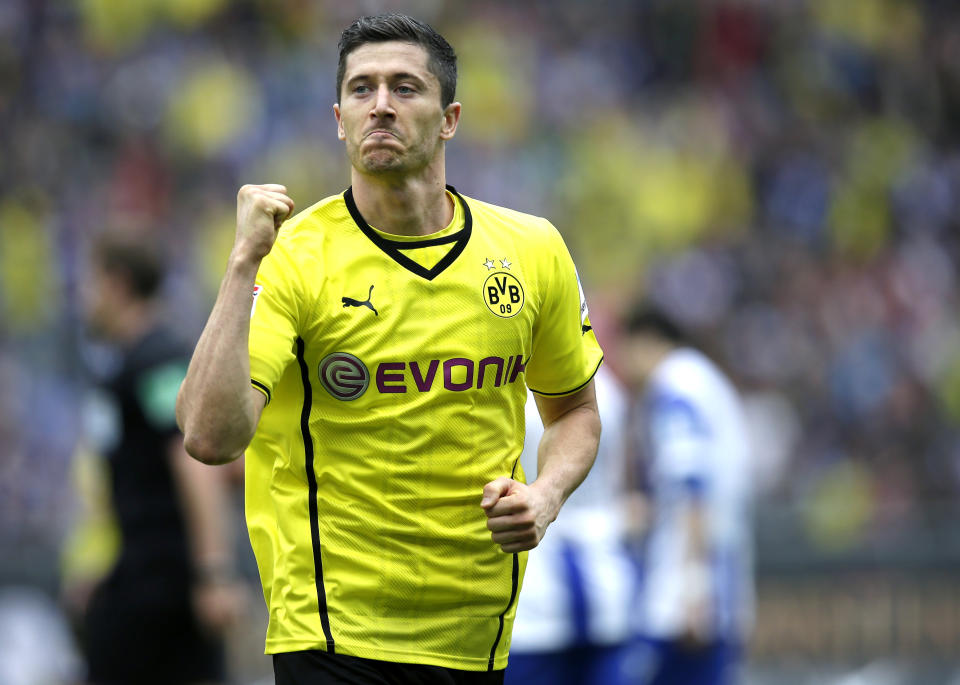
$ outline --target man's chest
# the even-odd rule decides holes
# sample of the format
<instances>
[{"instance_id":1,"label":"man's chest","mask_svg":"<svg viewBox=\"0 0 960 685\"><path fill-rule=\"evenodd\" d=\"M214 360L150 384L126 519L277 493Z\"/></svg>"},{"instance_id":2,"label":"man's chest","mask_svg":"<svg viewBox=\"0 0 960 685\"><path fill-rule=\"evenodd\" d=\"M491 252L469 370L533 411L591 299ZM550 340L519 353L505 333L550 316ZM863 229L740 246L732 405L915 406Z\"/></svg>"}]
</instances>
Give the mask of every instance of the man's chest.
<instances>
[{"instance_id":1,"label":"man's chest","mask_svg":"<svg viewBox=\"0 0 960 685\"><path fill-rule=\"evenodd\" d=\"M433 278L425 278L377 254L359 255L326 279L312 324L304 337L306 360L315 364L330 393L351 392L338 387L338 379L355 379L339 384L359 388L361 378L381 392L484 389L522 380L523 369L532 352L534 330L540 300L533 279L508 254L497 254L492 248L479 245L462 253L455 263Z\"/></svg>"}]
</instances>

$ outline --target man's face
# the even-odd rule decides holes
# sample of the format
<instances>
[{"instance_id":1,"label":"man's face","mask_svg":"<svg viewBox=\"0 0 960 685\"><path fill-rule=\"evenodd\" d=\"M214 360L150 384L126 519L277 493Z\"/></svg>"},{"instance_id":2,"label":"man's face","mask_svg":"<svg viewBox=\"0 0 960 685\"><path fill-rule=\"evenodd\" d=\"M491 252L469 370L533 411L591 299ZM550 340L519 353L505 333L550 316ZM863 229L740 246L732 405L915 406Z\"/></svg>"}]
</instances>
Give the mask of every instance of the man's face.
<instances>
[{"instance_id":1,"label":"man's face","mask_svg":"<svg viewBox=\"0 0 960 685\"><path fill-rule=\"evenodd\" d=\"M670 350L670 345L658 337L640 332L625 334L619 343L618 352L621 360L623 381L631 388L637 390L642 389L651 374L666 353Z\"/></svg>"},{"instance_id":2,"label":"man's face","mask_svg":"<svg viewBox=\"0 0 960 685\"><path fill-rule=\"evenodd\" d=\"M347 56L339 104L334 105L339 137L346 142L347 153L353 167L362 174L407 174L421 170L437 159L444 142L454 136L461 107L457 102L442 108L439 79L428 69L428 55L424 47L411 43L392 41L361 45Z\"/></svg>"}]
</instances>

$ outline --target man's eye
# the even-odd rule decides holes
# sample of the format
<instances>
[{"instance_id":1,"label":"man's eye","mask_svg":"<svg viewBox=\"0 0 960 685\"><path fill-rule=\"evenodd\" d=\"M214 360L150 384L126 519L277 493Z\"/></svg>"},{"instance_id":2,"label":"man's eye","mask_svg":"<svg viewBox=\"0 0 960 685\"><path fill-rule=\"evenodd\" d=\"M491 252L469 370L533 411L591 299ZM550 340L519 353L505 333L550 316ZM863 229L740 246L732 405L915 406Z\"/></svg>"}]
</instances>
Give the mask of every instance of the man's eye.
<instances>
[{"instance_id":1,"label":"man's eye","mask_svg":"<svg viewBox=\"0 0 960 685\"><path fill-rule=\"evenodd\" d=\"M370 90L368 86L364 85L359 85L354 87L353 92L357 94L366 94Z\"/></svg>"},{"instance_id":2,"label":"man's eye","mask_svg":"<svg viewBox=\"0 0 960 685\"><path fill-rule=\"evenodd\" d=\"M412 87L408 86L402 85L396 89L399 94L412 94L416 91Z\"/></svg>"}]
</instances>

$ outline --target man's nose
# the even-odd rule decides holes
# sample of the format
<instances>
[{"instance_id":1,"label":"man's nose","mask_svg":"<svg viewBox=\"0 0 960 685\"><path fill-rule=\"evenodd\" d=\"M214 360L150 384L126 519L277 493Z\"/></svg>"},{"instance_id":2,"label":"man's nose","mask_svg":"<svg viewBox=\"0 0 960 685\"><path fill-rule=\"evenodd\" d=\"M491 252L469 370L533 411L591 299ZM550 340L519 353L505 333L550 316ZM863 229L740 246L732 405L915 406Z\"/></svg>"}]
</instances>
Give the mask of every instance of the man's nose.
<instances>
[{"instance_id":1,"label":"man's nose","mask_svg":"<svg viewBox=\"0 0 960 685\"><path fill-rule=\"evenodd\" d=\"M381 84L377 90L373 108L371 111L371 115L378 118L390 117L396 114L392 106L391 93L388 84Z\"/></svg>"}]
</instances>

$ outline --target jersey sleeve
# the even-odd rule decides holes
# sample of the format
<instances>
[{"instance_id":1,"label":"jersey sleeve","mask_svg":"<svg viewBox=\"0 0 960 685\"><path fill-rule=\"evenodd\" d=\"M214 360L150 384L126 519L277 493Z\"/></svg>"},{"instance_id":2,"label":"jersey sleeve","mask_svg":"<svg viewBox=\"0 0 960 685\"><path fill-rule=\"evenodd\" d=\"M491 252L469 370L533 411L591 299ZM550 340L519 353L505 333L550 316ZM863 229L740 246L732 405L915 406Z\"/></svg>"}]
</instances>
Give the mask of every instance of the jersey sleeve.
<instances>
[{"instance_id":1,"label":"jersey sleeve","mask_svg":"<svg viewBox=\"0 0 960 685\"><path fill-rule=\"evenodd\" d=\"M269 403L274 387L287 367L295 358L295 342L300 330L301 312L304 302L296 267L288 252L278 243L262 262L258 272L252 300L249 342L251 381L252 385L266 396Z\"/></svg>"},{"instance_id":2,"label":"jersey sleeve","mask_svg":"<svg viewBox=\"0 0 960 685\"><path fill-rule=\"evenodd\" d=\"M543 288L543 300L539 316L534 326L532 353L526 369L526 381L530 390L540 395L549 396L567 395L579 390L591 380L603 359L603 354L592 327L586 302L572 258L556 230L551 227L553 241L545 257L550 261L544 265Z\"/></svg>"}]
</instances>

